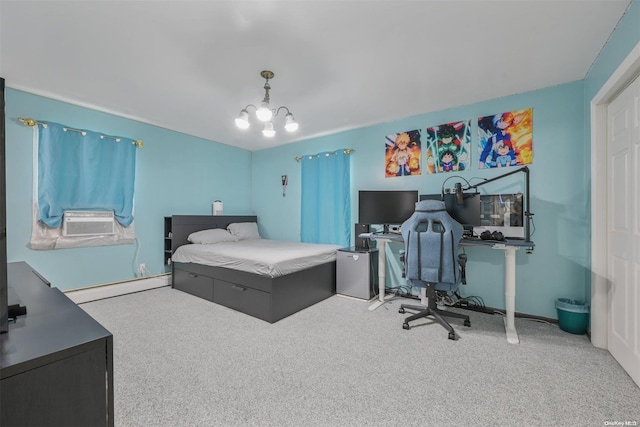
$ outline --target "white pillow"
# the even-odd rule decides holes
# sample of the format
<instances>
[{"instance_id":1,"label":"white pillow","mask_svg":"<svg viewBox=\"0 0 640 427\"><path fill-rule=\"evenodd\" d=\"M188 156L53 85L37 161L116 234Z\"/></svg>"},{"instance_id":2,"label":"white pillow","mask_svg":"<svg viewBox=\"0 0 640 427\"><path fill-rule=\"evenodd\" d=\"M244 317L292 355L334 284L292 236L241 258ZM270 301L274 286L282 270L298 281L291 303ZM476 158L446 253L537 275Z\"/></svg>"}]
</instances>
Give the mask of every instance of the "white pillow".
<instances>
[{"instance_id":1,"label":"white pillow","mask_svg":"<svg viewBox=\"0 0 640 427\"><path fill-rule=\"evenodd\" d=\"M261 237L259 234L258 227L256 222L246 222L244 223L233 223L229 224L227 228L231 234L232 234L239 240L251 240L260 239Z\"/></svg>"},{"instance_id":2,"label":"white pillow","mask_svg":"<svg viewBox=\"0 0 640 427\"><path fill-rule=\"evenodd\" d=\"M192 243L199 244L214 244L224 242L234 242L238 240L235 236L228 231L224 229L209 229L191 233L188 237L188 241Z\"/></svg>"}]
</instances>

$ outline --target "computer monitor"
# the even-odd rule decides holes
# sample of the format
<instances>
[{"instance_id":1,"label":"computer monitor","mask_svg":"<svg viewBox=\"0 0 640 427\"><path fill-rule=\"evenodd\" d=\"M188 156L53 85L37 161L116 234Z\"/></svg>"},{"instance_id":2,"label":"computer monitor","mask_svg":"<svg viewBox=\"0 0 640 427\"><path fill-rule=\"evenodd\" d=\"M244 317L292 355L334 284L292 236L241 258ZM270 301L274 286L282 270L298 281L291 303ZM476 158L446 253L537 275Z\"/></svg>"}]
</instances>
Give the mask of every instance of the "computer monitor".
<instances>
[{"instance_id":1,"label":"computer monitor","mask_svg":"<svg viewBox=\"0 0 640 427\"><path fill-rule=\"evenodd\" d=\"M472 193L462 194L462 203L458 203L458 198L456 194L450 193L444 195L445 206L449 215L463 226L466 234L472 233L475 226L481 225L481 198L479 193Z\"/></svg>"},{"instance_id":2,"label":"computer monitor","mask_svg":"<svg viewBox=\"0 0 640 427\"><path fill-rule=\"evenodd\" d=\"M418 201L418 190L379 191L359 190L359 223L364 224L396 225L401 224L411 216L415 210L415 206Z\"/></svg>"},{"instance_id":3,"label":"computer monitor","mask_svg":"<svg viewBox=\"0 0 640 427\"><path fill-rule=\"evenodd\" d=\"M438 200L442 201L443 200L443 196L442 195L438 193L439 194L422 194L419 196L419 200L421 201L428 200Z\"/></svg>"},{"instance_id":4,"label":"computer monitor","mask_svg":"<svg viewBox=\"0 0 640 427\"><path fill-rule=\"evenodd\" d=\"M525 237L523 201L523 193L515 193L511 194L481 195L481 225L474 230L479 234L484 231L500 231L505 238L522 239Z\"/></svg>"},{"instance_id":5,"label":"computer monitor","mask_svg":"<svg viewBox=\"0 0 640 427\"><path fill-rule=\"evenodd\" d=\"M469 235L473 233L474 227L481 225L481 198L479 193L470 193L462 194L462 203L458 203L457 195L453 193L445 194L423 194L419 196L420 201L427 200L443 200L447 211L449 215L463 226L465 235Z\"/></svg>"}]
</instances>

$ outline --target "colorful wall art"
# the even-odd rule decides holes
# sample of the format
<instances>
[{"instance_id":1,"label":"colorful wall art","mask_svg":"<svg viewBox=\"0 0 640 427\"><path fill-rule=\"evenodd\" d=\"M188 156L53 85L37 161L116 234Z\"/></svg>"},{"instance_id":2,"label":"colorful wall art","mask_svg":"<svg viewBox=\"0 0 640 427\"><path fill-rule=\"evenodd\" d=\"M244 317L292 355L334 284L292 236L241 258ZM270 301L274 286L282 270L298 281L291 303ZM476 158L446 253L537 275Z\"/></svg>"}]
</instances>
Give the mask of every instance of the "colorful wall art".
<instances>
[{"instance_id":1,"label":"colorful wall art","mask_svg":"<svg viewBox=\"0 0 640 427\"><path fill-rule=\"evenodd\" d=\"M479 142L478 146L479 160L479 169L502 167L531 164L533 159L532 119L533 109L529 108L478 118L478 130Z\"/></svg>"},{"instance_id":2,"label":"colorful wall art","mask_svg":"<svg viewBox=\"0 0 640 427\"><path fill-rule=\"evenodd\" d=\"M385 136L385 177L394 177L416 175L421 175L421 134L419 129Z\"/></svg>"},{"instance_id":3,"label":"colorful wall art","mask_svg":"<svg viewBox=\"0 0 640 427\"><path fill-rule=\"evenodd\" d=\"M441 173L457 171L461 171L467 169L470 161L471 126L471 120L449 123L427 128L426 133L426 153L427 163L426 168L427 174Z\"/></svg>"}]
</instances>

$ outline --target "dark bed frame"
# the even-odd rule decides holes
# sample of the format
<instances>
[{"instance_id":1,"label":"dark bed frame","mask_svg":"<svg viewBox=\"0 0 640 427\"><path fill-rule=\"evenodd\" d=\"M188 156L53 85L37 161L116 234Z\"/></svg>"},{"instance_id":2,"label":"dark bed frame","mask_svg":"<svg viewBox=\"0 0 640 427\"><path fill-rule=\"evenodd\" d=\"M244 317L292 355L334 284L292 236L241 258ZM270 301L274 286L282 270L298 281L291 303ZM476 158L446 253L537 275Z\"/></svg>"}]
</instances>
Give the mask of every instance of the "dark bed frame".
<instances>
[{"instance_id":1,"label":"dark bed frame","mask_svg":"<svg viewBox=\"0 0 640 427\"><path fill-rule=\"evenodd\" d=\"M336 262L332 261L300 271L274 278L232 269L192 263L172 262L172 287L263 320L273 323L325 299L335 294L336 288ZM172 255L178 247L189 243L187 237L193 232L207 229L220 228L226 229L229 224L240 222L257 222L257 216L237 216L173 215L171 219L172 245Z\"/></svg>"}]
</instances>

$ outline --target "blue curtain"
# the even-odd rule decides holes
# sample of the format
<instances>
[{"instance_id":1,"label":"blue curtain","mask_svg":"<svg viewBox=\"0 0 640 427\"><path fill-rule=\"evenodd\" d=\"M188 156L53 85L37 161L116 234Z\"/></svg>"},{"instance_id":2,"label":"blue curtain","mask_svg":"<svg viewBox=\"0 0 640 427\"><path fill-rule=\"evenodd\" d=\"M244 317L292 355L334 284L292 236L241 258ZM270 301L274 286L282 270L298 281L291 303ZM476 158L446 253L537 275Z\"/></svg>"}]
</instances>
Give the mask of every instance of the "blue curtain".
<instances>
[{"instance_id":1,"label":"blue curtain","mask_svg":"<svg viewBox=\"0 0 640 427\"><path fill-rule=\"evenodd\" d=\"M350 155L343 149L337 151L303 156L302 161L301 233L301 242L338 244L346 247L350 245L351 235L350 163Z\"/></svg>"},{"instance_id":2,"label":"blue curtain","mask_svg":"<svg viewBox=\"0 0 640 427\"><path fill-rule=\"evenodd\" d=\"M60 124L47 122L45 126L39 127L38 146L38 220L51 227L60 227L64 210L102 210L113 211L118 222L126 227L132 223L133 198L134 190L136 147L133 140L119 137L118 141L95 132L69 130Z\"/></svg>"}]
</instances>

